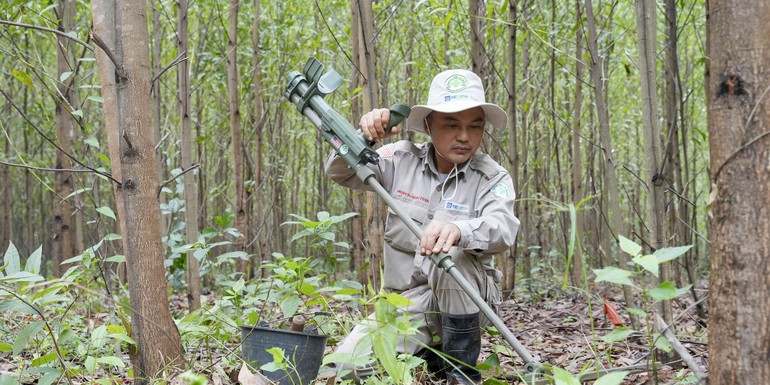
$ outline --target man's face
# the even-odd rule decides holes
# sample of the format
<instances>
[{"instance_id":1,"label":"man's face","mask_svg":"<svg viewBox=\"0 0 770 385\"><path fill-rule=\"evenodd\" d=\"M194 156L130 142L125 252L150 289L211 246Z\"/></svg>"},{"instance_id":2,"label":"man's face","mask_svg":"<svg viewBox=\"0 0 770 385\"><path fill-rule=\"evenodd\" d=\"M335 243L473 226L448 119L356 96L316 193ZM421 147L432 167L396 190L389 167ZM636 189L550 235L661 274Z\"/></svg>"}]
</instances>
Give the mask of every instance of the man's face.
<instances>
[{"instance_id":1,"label":"man's face","mask_svg":"<svg viewBox=\"0 0 770 385\"><path fill-rule=\"evenodd\" d=\"M455 164L461 164L470 159L479 147L484 132L485 122L485 114L481 106L471 109L455 113L442 113L434 111L426 118L429 133L436 151L434 158L438 172L449 173Z\"/></svg>"}]
</instances>

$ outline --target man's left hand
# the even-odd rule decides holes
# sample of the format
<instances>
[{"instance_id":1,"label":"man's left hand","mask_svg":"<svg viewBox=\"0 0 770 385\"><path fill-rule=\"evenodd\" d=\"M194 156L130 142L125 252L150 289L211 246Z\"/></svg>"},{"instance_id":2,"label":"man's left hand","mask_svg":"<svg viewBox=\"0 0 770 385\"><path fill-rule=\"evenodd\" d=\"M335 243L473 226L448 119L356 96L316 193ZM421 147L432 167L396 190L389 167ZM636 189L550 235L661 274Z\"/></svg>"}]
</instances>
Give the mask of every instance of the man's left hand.
<instances>
[{"instance_id":1,"label":"man's left hand","mask_svg":"<svg viewBox=\"0 0 770 385\"><path fill-rule=\"evenodd\" d=\"M433 221L424 229L420 244L420 255L431 255L441 252L448 253L452 246L459 242L461 235L460 229L452 223L439 221Z\"/></svg>"}]
</instances>

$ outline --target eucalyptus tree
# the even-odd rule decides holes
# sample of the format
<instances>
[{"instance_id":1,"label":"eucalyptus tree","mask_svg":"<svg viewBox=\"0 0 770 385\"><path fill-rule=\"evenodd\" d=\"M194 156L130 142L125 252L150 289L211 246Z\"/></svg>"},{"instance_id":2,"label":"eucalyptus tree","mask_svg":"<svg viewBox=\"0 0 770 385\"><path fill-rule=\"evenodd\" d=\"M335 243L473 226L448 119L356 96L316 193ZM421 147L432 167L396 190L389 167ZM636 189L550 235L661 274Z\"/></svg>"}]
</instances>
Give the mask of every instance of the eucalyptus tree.
<instances>
[{"instance_id":1,"label":"eucalyptus tree","mask_svg":"<svg viewBox=\"0 0 770 385\"><path fill-rule=\"evenodd\" d=\"M92 3L93 33L100 43L96 53L99 70L112 169L117 209L122 231L128 276L131 312L131 335L136 343L131 355L137 381L143 384L169 370L180 366L183 353L180 336L169 310L160 224L159 195L160 183L156 168L156 159L152 132L151 81L148 28L145 2L133 0L96 0Z\"/></svg>"},{"instance_id":2,"label":"eucalyptus tree","mask_svg":"<svg viewBox=\"0 0 770 385\"><path fill-rule=\"evenodd\" d=\"M74 49L76 45L73 41L57 34L58 47L57 51L57 76L60 80L56 97L56 134L60 148L56 153L56 168L61 170L55 173L54 191L55 197L53 201L54 209L51 258L52 262L52 275L61 276L64 271L61 263L75 256L75 227L73 206L69 198L74 189L73 175L70 171L70 160L67 155L71 153L73 139L78 130L78 122L72 112L77 105L74 81L77 63ZM58 27L61 31L71 31L74 27L76 2L71 0L59 0L57 9Z\"/></svg>"},{"instance_id":3,"label":"eucalyptus tree","mask_svg":"<svg viewBox=\"0 0 770 385\"><path fill-rule=\"evenodd\" d=\"M235 228L240 232L241 236L237 241L238 249L245 252L248 239L246 235L248 231L247 226L250 214L246 208L248 198L245 183L244 147L241 116L238 65L238 21L240 5L240 0L231 0L229 4L227 57L227 74L228 96L231 136L231 148L233 161L232 165L233 171ZM237 261L237 271L248 275L247 259L242 258Z\"/></svg>"},{"instance_id":4,"label":"eucalyptus tree","mask_svg":"<svg viewBox=\"0 0 770 385\"><path fill-rule=\"evenodd\" d=\"M586 24L588 31L588 48L591 60L590 75L594 90L594 101L599 127L599 133L604 166L603 183L606 191L603 197L607 204L607 216L609 220L609 229L608 236L615 241L611 243L618 243L618 235L625 233L618 191L617 161L614 157L610 130L609 111L605 103L605 84L604 63L606 59L600 55L598 43L599 39L593 7L592 0L585 0ZM624 294L627 305L635 303L633 295L629 287L623 286ZM619 253L619 261L621 266L625 266L629 262L627 256L623 253ZM639 321L632 315L632 324L636 327ZM604 247L605 253L610 253L609 247Z\"/></svg>"},{"instance_id":5,"label":"eucalyptus tree","mask_svg":"<svg viewBox=\"0 0 770 385\"><path fill-rule=\"evenodd\" d=\"M647 242L654 251L667 246L667 233L665 217L664 196L666 188L663 178L663 168L664 164L662 143L658 121L656 83L657 85L656 44L656 1L642 0L636 0L636 13L641 90L643 132L644 140L645 168L645 179L647 190L647 219L649 231L649 238ZM658 308L664 321L668 324L672 324L673 318L670 301L661 301ZM659 278L661 282L669 281L671 274L669 264L665 264L660 267Z\"/></svg>"},{"instance_id":6,"label":"eucalyptus tree","mask_svg":"<svg viewBox=\"0 0 770 385\"><path fill-rule=\"evenodd\" d=\"M188 245L198 242L199 232L198 210L199 204L195 170L195 149L190 112L189 61L184 58L179 63L177 68L178 76L178 107L180 124L179 129L181 133L181 169L184 174L185 231ZM201 308L200 263L193 253L188 253L186 261L187 298L190 311ZM179 55L189 56L188 12L189 12L187 0L180 0L178 4L178 15L177 41Z\"/></svg>"},{"instance_id":7,"label":"eucalyptus tree","mask_svg":"<svg viewBox=\"0 0 770 385\"><path fill-rule=\"evenodd\" d=\"M770 345L770 293L767 289L767 278L770 274L770 174L767 169L770 152L770 81L767 64L770 60L770 42L767 38L767 17L770 12L770 3L734 0L713 0L708 2L707 37L708 69L705 77L708 106L711 193L709 198L710 210L711 268L709 314L709 385L765 383L770 376L770 360L765 359Z\"/></svg>"}]
</instances>

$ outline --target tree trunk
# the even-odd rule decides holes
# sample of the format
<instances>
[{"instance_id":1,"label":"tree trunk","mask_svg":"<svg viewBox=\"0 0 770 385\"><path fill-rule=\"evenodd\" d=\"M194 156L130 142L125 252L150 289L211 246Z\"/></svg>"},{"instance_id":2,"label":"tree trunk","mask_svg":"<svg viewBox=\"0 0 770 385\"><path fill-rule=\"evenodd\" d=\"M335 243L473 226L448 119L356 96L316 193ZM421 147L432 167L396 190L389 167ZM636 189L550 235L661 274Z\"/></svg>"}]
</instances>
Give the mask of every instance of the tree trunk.
<instances>
[{"instance_id":1,"label":"tree trunk","mask_svg":"<svg viewBox=\"0 0 770 385\"><path fill-rule=\"evenodd\" d=\"M256 266L261 266L262 262L269 257L270 253L266 243L267 231L267 219L265 200L266 200L265 187L263 177L264 172L263 168L264 122L263 109L264 99L262 87L262 75L260 59L261 55L260 32L261 0L254 0L254 14L252 35L253 57L253 77L254 97L253 106L254 110L253 115L253 121L256 128L256 132L255 169L254 173L255 181L254 198L257 204L256 217L257 238L256 257Z\"/></svg>"},{"instance_id":2,"label":"tree trunk","mask_svg":"<svg viewBox=\"0 0 770 385\"><path fill-rule=\"evenodd\" d=\"M520 225L519 233L520 243L524 246L518 249L521 257L524 278L531 278L531 252L530 248L534 243L532 239L531 220L533 215L531 209L532 205L528 203L522 203L519 211ZM519 195L519 201L523 201L529 197L530 182L530 176L529 167L526 167L529 153L529 119L532 109L525 108L521 117L521 133L519 145L520 158L519 162L522 166L521 178L518 181ZM522 46L522 78L529 79L531 72L530 64L531 60L530 51L530 44L531 34L527 33L525 36ZM529 0L525 0L522 6L522 14L521 19L526 21L529 16L531 4ZM530 97L530 90L523 86L524 91L521 95L520 105L524 106L531 102Z\"/></svg>"},{"instance_id":3,"label":"tree trunk","mask_svg":"<svg viewBox=\"0 0 770 385\"><path fill-rule=\"evenodd\" d=\"M359 35L360 69L364 75L363 84L363 101L362 110L367 112L378 106L378 86L376 80L376 55L374 43L372 39L374 29L373 22L373 12L371 2L362 0L356 0L359 14L360 31ZM368 243L371 269L372 273L370 279L374 287L378 287L376 278L379 272L379 264L382 259L384 226L383 219L385 207L381 199L374 192L366 192L366 220L368 231Z\"/></svg>"},{"instance_id":4,"label":"tree trunk","mask_svg":"<svg viewBox=\"0 0 770 385\"><path fill-rule=\"evenodd\" d=\"M648 244L655 250L666 247L666 227L664 197L666 187L664 183L662 147L658 122L656 87L657 76L656 65L656 5L654 0L636 0L636 16L637 24L640 76L642 96L642 114L646 176L647 193L647 220L650 231ZM669 325L673 324L673 319L670 301L660 301L659 310L664 321ZM659 282L671 280L671 264L660 265Z\"/></svg>"},{"instance_id":5,"label":"tree trunk","mask_svg":"<svg viewBox=\"0 0 770 385\"><path fill-rule=\"evenodd\" d=\"M508 13L510 24L508 28L509 37L508 52L508 61L509 69L507 74L508 99L507 103L508 123L507 121L509 146L508 151L508 155L512 180L516 184L515 188L519 188L519 168L517 120L517 75L516 68L517 58L516 54L517 50L517 26L518 18L516 1L509 1ZM518 242L516 242L510 249L509 255L503 258L503 271L502 291L513 292L515 285L515 278L517 247ZM514 212L518 214L520 205L517 200L514 206Z\"/></svg>"},{"instance_id":6,"label":"tree trunk","mask_svg":"<svg viewBox=\"0 0 770 385\"><path fill-rule=\"evenodd\" d=\"M351 234L352 238L353 266L356 272L357 280L363 285L367 285L370 279L375 273L371 268L367 268L367 262L364 245L365 245L364 215L359 215L351 218ZM361 44L360 31L361 22L358 7L358 0L351 0L350 4L351 14L351 53L353 63L361 63L360 48ZM349 190L348 193L350 197L350 207L353 212L363 213L364 200L365 194L359 191ZM351 121L356 128L359 122L361 114L360 98L353 98L351 101ZM351 80L349 90L352 95L359 86L360 88L361 78L358 69L353 69L351 76Z\"/></svg>"},{"instance_id":7,"label":"tree trunk","mask_svg":"<svg viewBox=\"0 0 770 385\"><path fill-rule=\"evenodd\" d=\"M248 240L245 185L244 172L244 150L239 101L239 90L237 60L237 48L238 16L240 1L236 0L231 0L229 10L227 65L227 80L229 100L231 135L233 162L233 181L235 189L235 198L234 203L235 221L234 226L242 236L235 241L237 250L245 252ZM236 270L248 276L248 261L238 258L236 265Z\"/></svg>"},{"instance_id":8,"label":"tree trunk","mask_svg":"<svg viewBox=\"0 0 770 385\"><path fill-rule=\"evenodd\" d=\"M711 191L709 199L710 208L711 268L709 314L709 385L766 383L770 375L770 361L766 358L770 347L770 293L767 289L767 280L770 275L770 176L768 169L770 154L770 72L767 65L770 61L770 42L767 38L767 22L770 18L770 3L729 0L713 0L708 2L707 33L707 50L706 93L708 104Z\"/></svg>"},{"instance_id":9,"label":"tree trunk","mask_svg":"<svg viewBox=\"0 0 770 385\"><path fill-rule=\"evenodd\" d=\"M113 177L121 183L115 185L116 206L121 224L128 276L131 311L131 336L138 344L131 354L137 383L144 384L163 373L181 366L182 349L180 336L169 310L163 256L158 195L159 177L155 170L156 159L152 134L149 49L145 1L132 0L97 0L92 3L94 32L105 44L95 51L101 82ZM104 51L109 50L117 60L114 64Z\"/></svg>"},{"instance_id":10,"label":"tree trunk","mask_svg":"<svg viewBox=\"0 0 770 385\"><path fill-rule=\"evenodd\" d=\"M622 220L617 183L618 183L613 156L609 123L609 113L604 101L604 76L602 61L598 51L598 35L591 0L585 0L586 21L589 33L587 46L591 57L590 75L594 88L596 111L600 128L599 133L602 150L604 157L604 175L603 182L606 193L607 210L609 214L609 231L606 237L611 237L616 245L618 241L618 235L622 235L625 231ZM637 307L630 287L623 285L624 296L627 306ZM620 266L627 266L629 259L625 253L618 252ZM633 328L639 328L638 318L631 313L630 317ZM612 250L605 250L607 254Z\"/></svg>"},{"instance_id":11,"label":"tree trunk","mask_svg":"<svg viewBox=\"0 0 770 385\"><path fill-rule=\"evenodd\" d=\"M185 225L187 244L197 243L199 235L198 214L198 197L196 183L196 170L188 171L195 165L194 142L189 108L190 100L188 60L182 59L178 65L178 89L181 142L181 167L184 175ZM190 312L201 308L201 297L200 264L192 252L188 252L186 259L187 298ZM188 56L188 0L178 0L178 51L180 55Z\"/></svg>"},{"instance_id":12,"label":"tree trunk","mask_svg":"<svg viewBox=\"0 0 770 385\"><path fill-rule=\"evenodd\" d=\"M450 62L450 56L449 58L450 48L451 32L450 23L445 23L445 27L443 33L443 54L442 58L443 60L442 64L445 66L449 66ZM446 13L443 17L450 17L447 15L453 11L453 4L454 0L449 0L447 8Z\"/></svg>"},{"instance_id":13,"label":"tree trunk","mask_svg":"<svg viewBox=\"0 0 770 385\"><path fill-rule=\"evenodd\" d=\"M484 36L485 4L485 0L469 0L469 15L471 51L471 59L472 71L478 75L486 85L486 60L484 52Z\"/></svg>"},{"instance_id":14,"label":"tree trunk","mask_svg":"<svg viewBox=\"0 0 770 385\"><path fill-rule=\"evenodd\" d=\"M577 207L584 197L584 190L582 174L583 172L583 163L580 145L581 145L581 121L583 98L582 90L583 78L583 35L582 28L577 28L575 57L577 58L575 65L575 102L573 108L572 130L571 141L572 169L572 203ZM583 231L583 210L576 211L575 224L576 233L575 236L577 241L574 248L570 269L573 285L581 287L583 270L582 257L581 242ZM576 24L580 25L582 18L582 14L579 1L575 1L576 15Z\"/></svg>"},{"instance_id":15,"label":"tree trunk","mask_svg":"<svg viewBox=\"0 0 770 385\"><path fill-rule=\"evenodd\" d=\"M71 40L57 35L57 79L65 79L58 84L59 95L56 99L56 133L61 150L56 152L56 169L71 169L69 160L64 152L71 153L72 139L78 125L70 111L75 104L74 79L74 44ZM61 265L62 261L72 258L74 254L74 232L73 211L71 202L67 200L74 187L72 172L59 171L55 173L53 208L54 216L52 239L52 275L59 277L66 271L66 266ZM64 32L68 32L74 27L75 2L71 0L60 0L58 9L59 29Z\"/></svg>"},{"instance_id":16,"label":"tree trunk","mask_svg":"<svg viewBox=\"0 0 770 385\"><path fill-rule=\"evenodd\" d=\"M161 13L156 3L152 8L152 14L151 18L152 26L152 65L154 74L159 74L161 70L161 56L163 41L164 30L161 21ZM157 145L161 140L161 130L163 111L163 99L160 86L161 82L159 79L152 83L152 91L153 131L153 139ZM158 146L156 151L156 155L158 160L156 167L158 175L163 179L164 169L162 146ZM162 234L166 234L169 224L168 216L161 216L161 228ZM161 204L166 203L166 195L161 193L160 200Z\"/></svg>"},{"instance_id":17,"label":"tree trunk","mask_svg":"<svg viewBox=\"0 0 770 385\"><path fill-rule=\"evenodd\" d=\"M0 195L2 203L0 206L0 266L4 265L3 257L11 239L12 231L12 198L11 167L4 166L0 166ZM3 135L4 151L5 159L11 159L11 154L10 139ZM6 118L11 116L10 111L10 103L6 103L6 107L3 113ZM6 126L5 121L2 125Z\"/></svg>"}]
</instances>

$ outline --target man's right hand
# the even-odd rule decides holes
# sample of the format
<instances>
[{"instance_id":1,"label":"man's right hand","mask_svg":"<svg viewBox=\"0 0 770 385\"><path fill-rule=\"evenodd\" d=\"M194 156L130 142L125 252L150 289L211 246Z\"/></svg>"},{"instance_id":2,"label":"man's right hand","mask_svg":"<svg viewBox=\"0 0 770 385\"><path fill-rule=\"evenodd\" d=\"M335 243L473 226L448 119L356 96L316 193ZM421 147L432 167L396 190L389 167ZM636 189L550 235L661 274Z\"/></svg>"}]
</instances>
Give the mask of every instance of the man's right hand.
<instances>
[{"instance_id":1,"label":"man's right hand","mask_svg":"<svg viewBox=\"0 0 770 385\"><path fill-rule=\"evenodd\" d=\"M390 118L390 110L386 108L381 108L379 109L375 109L367 113L362 116L359 125L367 140L377 142L393 135L399 134L400 130L398 126L394 126L387 134L385 131Z\"/></svg>"}]
</instances>

